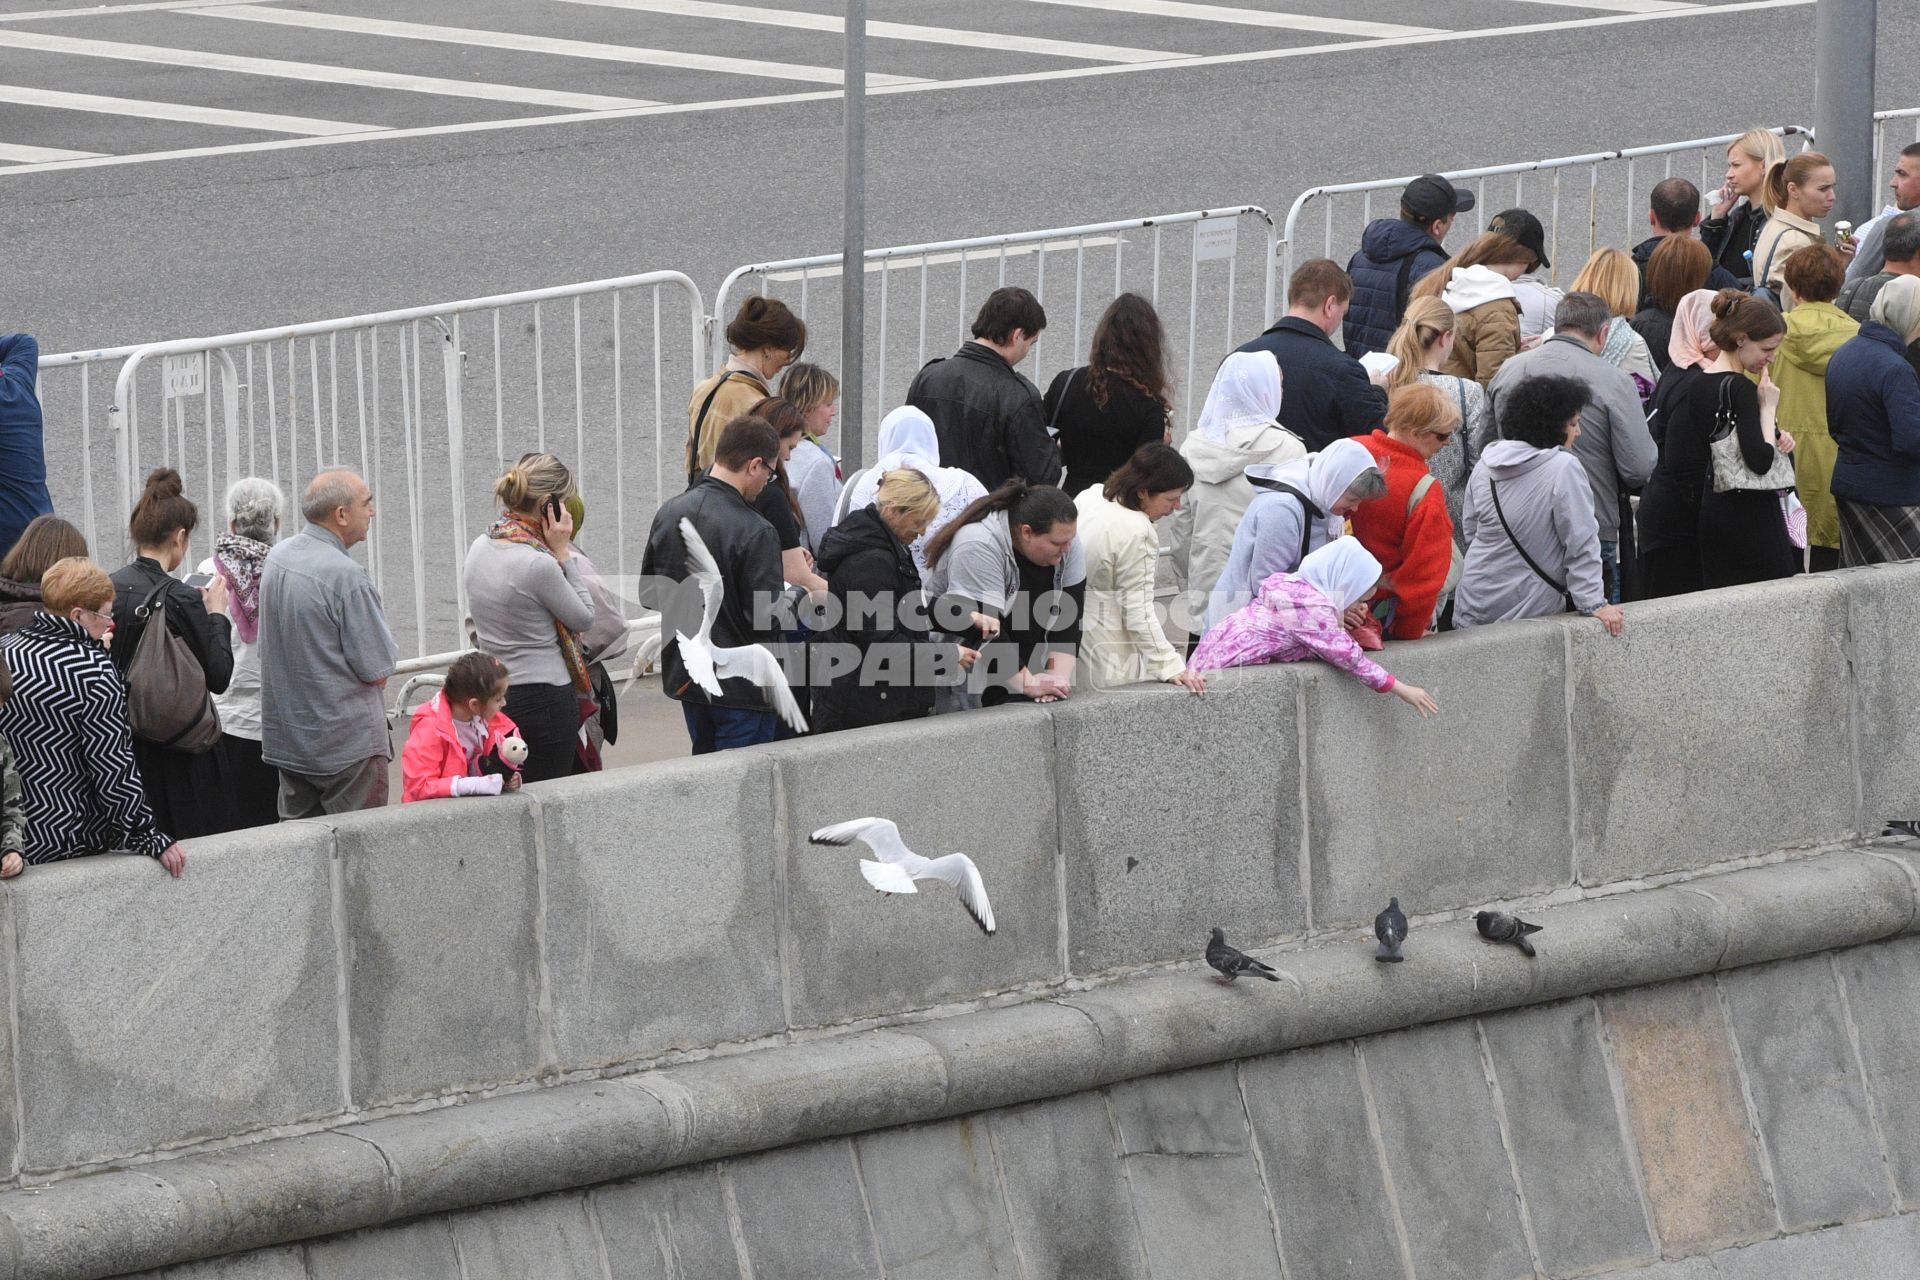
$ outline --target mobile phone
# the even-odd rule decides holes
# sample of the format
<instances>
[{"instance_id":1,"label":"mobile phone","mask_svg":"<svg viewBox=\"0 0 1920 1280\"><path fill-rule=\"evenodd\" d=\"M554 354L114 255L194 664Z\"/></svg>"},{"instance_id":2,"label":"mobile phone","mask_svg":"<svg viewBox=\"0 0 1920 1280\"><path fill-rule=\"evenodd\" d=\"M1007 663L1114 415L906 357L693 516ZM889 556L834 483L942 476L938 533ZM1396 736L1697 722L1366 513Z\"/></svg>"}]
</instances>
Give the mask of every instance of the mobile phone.
<instances>
[{"instance_id":1,"label":"mobile phone","mask_svg":"<svg viewBox=\"0 0 1920 1280\"><path fill-rule=\"evenodd\" d=\"M185 578L185 584L191 588L198 590L206 589L211 583L214 576L210 573L192 573Z\"/></svg>"},{"instance_id":2,"label":"mobile phone","mask_svg":"<svg viewBox=\"0 0 1920 1280\"><path fill-rule=\"evenodd\" d=\"M563 506L561 501L557 495L550 495L545 504L545 509L550 518L556 522L561 521Z\"/></svg>"}]
</instances>

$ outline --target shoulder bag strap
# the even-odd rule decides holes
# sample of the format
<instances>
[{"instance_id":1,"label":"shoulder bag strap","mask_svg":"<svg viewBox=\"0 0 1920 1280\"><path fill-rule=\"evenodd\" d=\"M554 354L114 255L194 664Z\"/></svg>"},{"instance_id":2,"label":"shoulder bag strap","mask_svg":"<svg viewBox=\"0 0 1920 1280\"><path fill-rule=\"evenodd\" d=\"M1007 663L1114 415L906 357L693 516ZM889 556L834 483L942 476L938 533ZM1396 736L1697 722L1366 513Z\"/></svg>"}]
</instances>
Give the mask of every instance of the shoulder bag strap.
<instances>
[{"instance_id":1,"label":"shoulder bag strap","mask_svg":"<svg viewBox=\"0 0 1920 1280\"><path fill-rule=\"evenodd\" d=\"M1057 439L1057 422L1066 401L1073 388L1074 378L1091 366L1083 366L1069 372L1067 379L1062 388L1060 396L1046 425L1047 434L1051 437Z\"/></svg>"},{"instance_id":2,"label":"shoulder bag strap","mask_svg":"<svg viewBox=\"0 0 1920 1280\"><path fill-rule=\"evenodd\" d=\"M1500 502L1497 483L1490 478L1489 485L1497 517L1507 537L1527 566L1538 578L1564 597L1569 596L1566 586L1548 575L1531 556L1514 534L1505 516Z\"/></svg>"},{"instance_id":3,"label":"shoulder bag strap","mask_svg":"<svg viewBox=\"0 0 1920 1280\"><path fill-rule=\"evenodd\" d=\"M689 470L689 487L698 475L698 466L705 423L712 406L720 391L732 378L734 370L723 370L721 377L707 396L694 420L693 427L693 454L694 464Z\"/></svg>"},{"instance_id":4,"label":"shoulder bag strap","mask_svg":"<svg viewBox=\"0 0 1920 1280\"><path fill-rule=\"evenodd\" d=\"M1295 498L1302 506L1302 529L1299 559L1303 560L1308 553L1314 519L1324 519L1326 514L1306 494L1286 483L1273 480L1254 479L1250 481L1255 487L1289 495Z\"/></svg>"},{"instance_id":5,"label":"shoulder bag strap","mask_svg":"<svg viewBox=\"0 0 1920 1280\"><path fill-rule=\"evenodd\" d=\"M1431 488L1435 481L1434 477L1430 472L1418 481L1412 491L1406 507L1406 514L1410 518L1419 503Z\"/></svg>"}]
</instances>

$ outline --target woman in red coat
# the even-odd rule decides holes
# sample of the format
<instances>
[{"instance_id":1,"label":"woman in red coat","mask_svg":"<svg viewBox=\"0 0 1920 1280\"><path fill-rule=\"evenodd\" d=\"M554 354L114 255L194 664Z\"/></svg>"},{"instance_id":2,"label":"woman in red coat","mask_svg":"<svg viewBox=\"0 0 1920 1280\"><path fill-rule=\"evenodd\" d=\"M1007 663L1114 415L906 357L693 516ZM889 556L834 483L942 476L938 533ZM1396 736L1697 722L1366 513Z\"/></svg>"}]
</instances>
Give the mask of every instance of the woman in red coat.
<instances>
[{"instance_id":1,"label":"woman in red coat","mask_svg":"<svg viewBox=\"0 0 1920 1280\"><path fill-rule=\"evenodd\" d=\"M1350 517L1353 534L1381 564L1386 576L1375 606L1386 605L1384 632L1387 639L1418 639L1433 630L1443 593L1456 578L1453 528L1442 488L1429 471L1428 460L1450 445L1462 422L1455 401L1428 384L1411 384L1398 389L1391 394L1384 431L1376 429L1358 442L1372 454L1386 478L1387 493L1360 505Z\"/></svg>"}]
</instances>

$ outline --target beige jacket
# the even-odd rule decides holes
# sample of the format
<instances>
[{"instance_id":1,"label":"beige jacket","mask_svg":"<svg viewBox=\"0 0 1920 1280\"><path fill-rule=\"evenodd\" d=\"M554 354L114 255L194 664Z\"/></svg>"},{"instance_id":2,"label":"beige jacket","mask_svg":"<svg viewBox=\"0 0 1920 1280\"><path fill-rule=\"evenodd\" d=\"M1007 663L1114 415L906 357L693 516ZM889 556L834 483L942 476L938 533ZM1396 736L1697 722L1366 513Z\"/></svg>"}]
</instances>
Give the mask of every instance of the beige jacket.
<instances>
[{"instance_id":1,"label":"beige jacket","mask_svg":"<svg viewBox=\"0 0 1920 1280\"><path fill-rule=\"evenodd\" d=\"M720 433L729 421L748 412L754 405L771 394L767 385L756 373L729 366L701 381L695 388L688 407L690 432L685 452L685 466L690 473L704 470L712 465ZM708 397L718 389L709 407ZM701 409L708 405L703 422Z\"/></svg>"},{"instance_id":2,"label":"beige jacket","mask_svg":"<svg viewBox=\"0 0 1920 1280\"><path fill-rule=\"evenodd\" d=\"M1783 310L1790 309L1795 301L1785 283L1784 271L1787 260L1798 249L1824 241L1818 224L1779 208L1770 215L1755 244L1752 267L1756 274L1765 270L1765 283L1773 289L1781 302Z\"/></svg>"},{"instance_id":3,"label":"beige jacket","mask_svg":"<svg viewBox=\"0 0 1920 1280\"><path fill-rule=\"evenodd\" d=\"M1099 485L1077 494L1078 537L1086 565L1086 596L1077 678L1093 689L1105 689L1148 680L1165 681L1185 668L1182 656L1167 639L1154 603L1159 540L1151 521L1142 513L1106 499Z\"/></svg>"}]
</instances>

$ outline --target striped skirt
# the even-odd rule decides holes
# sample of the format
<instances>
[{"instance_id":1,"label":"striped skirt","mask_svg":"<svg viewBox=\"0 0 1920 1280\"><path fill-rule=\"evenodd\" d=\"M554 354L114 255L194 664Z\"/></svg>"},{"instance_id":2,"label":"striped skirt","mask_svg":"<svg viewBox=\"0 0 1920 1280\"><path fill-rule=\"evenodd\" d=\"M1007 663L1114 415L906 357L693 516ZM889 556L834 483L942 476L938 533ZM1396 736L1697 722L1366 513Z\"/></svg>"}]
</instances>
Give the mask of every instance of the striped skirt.
<instances>
[{"instance_id":1,"label":"striped skirt","mask_svg":"<svg viewBox=\"0 0 1920 1280\"><path fill-rule=\"evenodd\" d=\"M1838 497L1842 567L1850 567L1920 558L1920 507L1877 505Z\"/></svg>"}]
</instances>

